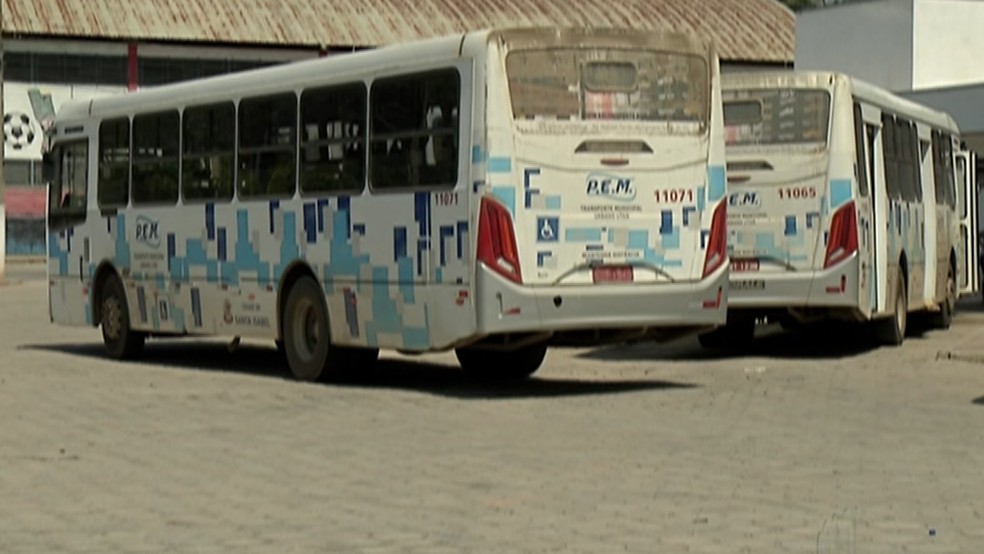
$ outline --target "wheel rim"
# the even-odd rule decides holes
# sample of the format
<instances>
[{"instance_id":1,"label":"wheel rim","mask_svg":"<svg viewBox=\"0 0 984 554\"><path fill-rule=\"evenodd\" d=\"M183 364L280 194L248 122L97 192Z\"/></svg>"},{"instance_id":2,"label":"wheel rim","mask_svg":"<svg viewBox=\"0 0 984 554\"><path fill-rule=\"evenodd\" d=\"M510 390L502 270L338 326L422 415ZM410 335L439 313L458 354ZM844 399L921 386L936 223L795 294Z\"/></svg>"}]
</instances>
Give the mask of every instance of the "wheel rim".
<instances>
[{"instance_id":1,"label":"wheel rim","mask_svg":"<svg viewBox=\"0 0 984 554\"><path fill-rule=\"evenodd\" d=\"M102 323L104 335L111 340L117 340L121 336L122 328L122 312L118 298L114 296L110 296L104 300L102 313L103 313Z\"/></svg>"}]
</instances>

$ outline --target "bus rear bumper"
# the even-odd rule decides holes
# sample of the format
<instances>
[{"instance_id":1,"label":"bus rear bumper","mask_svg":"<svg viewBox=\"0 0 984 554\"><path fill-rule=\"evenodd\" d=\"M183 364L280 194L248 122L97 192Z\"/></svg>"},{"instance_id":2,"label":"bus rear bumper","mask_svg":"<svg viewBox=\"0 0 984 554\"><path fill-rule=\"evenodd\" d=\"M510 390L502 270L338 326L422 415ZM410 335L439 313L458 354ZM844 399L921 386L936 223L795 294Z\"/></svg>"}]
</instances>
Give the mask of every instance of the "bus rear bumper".
<instances>
[{"instance_id":1,"label":"bus rear bumper","mask_svg":"<svg viewBox=\"0 0 984 554\"><path fill-rule=\"evenodd\" d=\"M859 282L858 258L854 258L827 270L780 273L757 273L751 272L731 273L730 282L729 307L734 309L819 308L858 308Z\"/></svg>"},{"instance_id":2,"label":"bus rear bumper","mask_svg":"<svg viewBox=\"0 0 984 554\"><path fill-rule=\"evenodd\" d=\"M499 334L632 329L704 329L724 324L726 320L727 302L727 267L723 268L708 278L698 282L636 285L611 285L523 286L510 282L480 264L477 273L476 299L478 332L483 335Z\"/></svg>"}]
</instances>

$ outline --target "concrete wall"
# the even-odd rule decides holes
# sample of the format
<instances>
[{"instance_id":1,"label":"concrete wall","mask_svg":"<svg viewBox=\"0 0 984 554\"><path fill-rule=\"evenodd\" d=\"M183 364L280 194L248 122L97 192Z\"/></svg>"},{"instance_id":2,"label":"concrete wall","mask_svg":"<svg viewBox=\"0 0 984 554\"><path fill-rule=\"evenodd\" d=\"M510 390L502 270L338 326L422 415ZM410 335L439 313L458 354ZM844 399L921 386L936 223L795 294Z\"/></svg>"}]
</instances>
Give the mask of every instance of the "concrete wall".
<instances>
[{"instance_id":1,"label":"concrete wall","mask_svg":"<svg viewBox=\"0 0 984 554\"><path fill-rule=\"evenodd\" d=\"M984 70L981 65L981 54L984 50L984 36L981 32L981 26L984 22L984 2L977 0L916 0L914 5L913 62L912 90L917 90L984 82Z\"/></svg>"},{"instance_id":2,"label":"concrete wall","mask_svg":"<svg viewBox=\"0 0 984 554\"><path fill-rule=\"evenodd\" d=\"M809 70L833 70L845 72L892 90L909 90L913 79L913 0L879 0L875 1L851 3L797 13L795 61L795 68Z\"/></svg>"}]
</instances>

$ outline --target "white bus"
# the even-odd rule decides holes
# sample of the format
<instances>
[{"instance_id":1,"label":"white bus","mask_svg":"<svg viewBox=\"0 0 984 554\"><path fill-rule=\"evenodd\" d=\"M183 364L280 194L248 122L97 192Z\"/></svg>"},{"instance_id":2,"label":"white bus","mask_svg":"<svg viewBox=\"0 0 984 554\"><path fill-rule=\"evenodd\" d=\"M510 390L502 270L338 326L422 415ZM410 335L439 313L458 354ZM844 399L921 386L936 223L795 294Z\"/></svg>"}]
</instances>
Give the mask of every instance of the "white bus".
<instances>
[{"instance_id":1,"label":"white bus","mask_svg":"<svg viewBox=\"0 0 984 554\"><path fill-rule=\"evenodd\" d=\"M821 317L873 322L876 336L884 343L900 345L906 333L908 312L925 311L939 327L949 327L957 295L977 289L975 187L969 168L973 168L972 154L960 151L959 129L952 118L843 74L820 72L763 72L725 75L722 80L729 189L728 223L731 266L728 324L700 337L705 346L724 346L743 343L753 336L756 321L772 319L794 323Z\"/></svg>"},{"instance_id":2,"label":"white bus","mask_svg":"<svg viewBox=\"0 0 984 554\"><path fill-rule=\"evenodd\" d=\"M477 376L523 378L539 368L548 345L573 340L583 344L710 328L725 322L727 282L724 146L717 57L712 46L683 35L618 30L514 29L475 32L172 85L62 107L52 137L49 223L50 317L56 323L100 326L109 355L119 358L137 354L147 336L211 334L275 339L298 380L335 376L374 361L380 348L414 352L455 350L463 369Z\"/></svg>"}]
</instances>

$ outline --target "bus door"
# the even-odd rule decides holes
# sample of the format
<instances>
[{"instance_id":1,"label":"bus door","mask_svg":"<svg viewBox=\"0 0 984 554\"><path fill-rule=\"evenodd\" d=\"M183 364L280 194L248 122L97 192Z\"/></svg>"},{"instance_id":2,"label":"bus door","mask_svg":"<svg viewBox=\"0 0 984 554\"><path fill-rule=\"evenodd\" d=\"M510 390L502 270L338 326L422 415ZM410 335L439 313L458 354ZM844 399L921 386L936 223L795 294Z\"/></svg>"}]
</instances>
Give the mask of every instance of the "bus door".
<instances>
[{"instance_id":1,"label":"bus door","mask_svg":"<svg viewBox=\"0 0 984 554\"><path fill-rule=\"evenodd\" d=\"M959 223L959 235L961 259L959 261L962 265L959 269L958 288L961 295L972 294L979 289L978 244L976 158L976 153L969 151L960 151L955 153L956 163L957 208Z\"/></svg>"},{"instance_id":2,"label":"bus door","mask_svg":"<svg viewBox=\"0 0 984 554\"><path fill-rule=\"evenodd\" d=\"M859 237L858 244L858 254L860 262L859 273L859 309L868 318L877 308L877 297L878 289L876 275L877 254L876 241L877 228L875 214L875 142L877 138L877 126L864 121L862 106L858 103L854 103L854 134L856 154L855 174L858 182L857 219Z\"/></svg>"},{"instance_id":3,"label":"bus door","mask_svg":"<svg viewBox=\"0 0 984 554\"><path fill-rule=\"evenodd\" d=\"M49 184L47 217L48 235L48 260L50 316L53 322L68 324L85 324L88 311L88 290L86 270L88 263L88 240L75 231L85 222L87 212L89 171L88 167L89 143L87 138L81 139L61 142L45 155L45 177Z\"/></svg>"}]
</instances>

